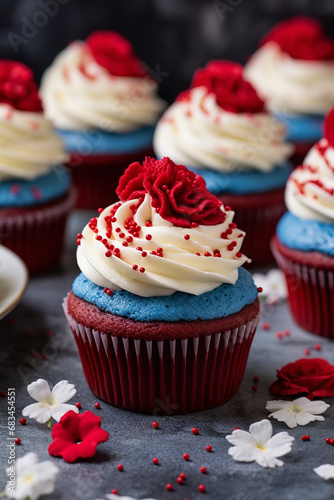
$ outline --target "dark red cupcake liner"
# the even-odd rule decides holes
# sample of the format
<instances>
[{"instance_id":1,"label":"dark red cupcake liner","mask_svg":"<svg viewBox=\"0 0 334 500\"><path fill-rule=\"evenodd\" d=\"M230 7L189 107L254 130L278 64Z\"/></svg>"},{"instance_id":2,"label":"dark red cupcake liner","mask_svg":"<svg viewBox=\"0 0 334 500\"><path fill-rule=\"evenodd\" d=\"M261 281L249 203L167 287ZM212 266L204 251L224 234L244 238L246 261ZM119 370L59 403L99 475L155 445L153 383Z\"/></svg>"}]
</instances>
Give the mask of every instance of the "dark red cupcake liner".
<instances>
[{"instance_id":1,"label":"dark red cupcake liner","mask_svg":"<svg viewBox=\"0 0 334 500\"><path fill-rule=\"evenodd\" d=\"M0 243L12 250L23 259L29 270L30 274L39 273L46 271L53 267L57 262L60 256L62 250L65 227L67 217L74 203L75 197L75 191L71 190L69 193L58 199L42 205L24 208L0 209Z\"/></svg>"},{"instance_id":2,"label":"dark red cupcake liner","mask_svg":"<svg viewBox=\"0 0 334 500\"><path fill-rule=\"evenodd\" d=\"M311 252L306 253L311 257L304 261L299 261L292 257L289 252L284 252L284 247L279 241L276 236L272 242L272 249L278 264L285 276L288 292L289 305L293 316L296 322L304 329L318 336L329 338L334 338L334 257L332 260L332 270L326 265L318 265L316 256L313 257L314 262L312 266ZM295 252L291 251L292 256ZM300 251L295 253L299 255Z\"/></svg>"},{"instance_id":3,"label":"dark red cupcake liner","mask_svg":"<svg viewBox=\"0 0 334 500\"><path fill-rule=\"evenodd\" d=\"M275 261L270 246L270 241L275 233L277 224L282 215L286 212L286 207L284 201L284 194L285 188L280 188L268 192L250 195L235 195L223 193L217 196L223 201L224 205L230 205L235 213L234 220L238 228L246 232L242 247L242 252L253 261L247 265L244 267L251 267L268 264Z\"/></svg>"},{"instance_id":4,"label":"dark red cupcake liner","mask_svg":"<svg viewBox=\"0 0 334 500\"><path fill-rule=\"evenodd\" d=\"M76 208L91 209L104 208L119 200L116 194L116 190L120 177L124 172L128 165L136 161L142 162L146 156L150 156L154 155L152 147L138 152L119 155L88 155L72 154L68 166L72 174L73 183L77 190Z\"/></svg>"},{"instance_id":5,"label":"dark red cupcake liner","mask_svg":"<svg viewBox=\"0 0 334 500\"><path fill-rule=\"evenodd\" d=\"M63 305L64 311L77 344L85 375L89 386L95 395L113 405L128 410L156 415L182 414L202 410L225 403L235 394L242 380L252 342L259 319L258 311L247 323L228 331L191 338L172 340L150 340L126 338L99 331L78 323L69 313L65 297Z\"/></svg>"}]
</instances>

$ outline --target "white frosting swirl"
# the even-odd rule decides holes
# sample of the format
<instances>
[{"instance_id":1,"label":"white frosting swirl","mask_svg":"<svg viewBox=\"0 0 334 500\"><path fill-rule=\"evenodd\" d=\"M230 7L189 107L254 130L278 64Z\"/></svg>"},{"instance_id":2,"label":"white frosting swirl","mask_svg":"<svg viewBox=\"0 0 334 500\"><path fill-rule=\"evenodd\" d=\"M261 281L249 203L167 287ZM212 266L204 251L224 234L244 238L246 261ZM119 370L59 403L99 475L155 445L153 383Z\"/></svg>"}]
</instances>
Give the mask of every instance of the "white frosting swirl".
<instances>
[{"instance_id":1,"label":"white frosting swirl","mask_svg":"<svg viewBox=\"0 0 334 500\"><path fill-rule=\"evenodd\" d=\"M0 104L0 181L13 178L33 179L49 172L54 164L65 162L67 158L62 140L58 137L53 128L52 122L45 118L44 113L22 111L18 110L7 104Z\"/></svg>"},{"instance_id":2,"label":"white frosting swirl","mask_svg":"<svg viewBox=\"0 0 334 500\"><path fill-rule=\"evenodd\" d=\"M115 214L117 221L112 224L112 232L109 238L106 218L116 204L105 209L97 219L96 232L87 225L82 232L83 236L77 252L78 265L86 277L97 285L114 290L123 289L142 297L170 295L177 291L198 295L214 289L223 283L235 283L238 277L238 268L248 259L239 252L245 233L230 225L234 215L234 211L227 211L225 222L212 226L199 225L195 228L187 228L177 227L162 218L151 206L151 197L147 194L134 216L131 207L138 204L138 199L121 203ZM137 225L141 227L138 237L133 236L133 240L128 243L127 238L132 237L126 228L128 218L132 216ZM106 257L107 248L104 243L120 250L120 258L114 255ZM154 255L158 248L162 248L163 256ZM215 250L220 252L220 257L212 256ZM147 221L152 221L152 227L145 226ZM230 230L225 239L220 235ZM139 266L137 270L132 269L134 265ZM140 272L140 268L144 268L146 272ZM146 235L151 235L151 239L147 239ZM204 256L207 251L211 256ZM123 246L123 242L127 242L127 246Z\"/></svg>"},{"instance_id":3,"label":"white frosting swirl","mask_svg":"<svg viewBox=\"0 0 334 500\"><path fill-rule=\"evenodd\" d=\"M46 114L59 128L77 130L96 128L103 130L118 132L126 132L134 130L142 126L154 124L166 105L157 95L157 83L149 77L142 78L113 76L104 68L97 63L91 54L85 42L78 41L71 44L58 55L44 74L41 85L41 94Z\"/></svg>"},{"instance_id":4,"label":"white frosting swirl","mask_svg":"<svg viewBox=\"0 0 334 500\"><path fill-rule=\"evenodd\" d=\"M291 58L287 53L283 52L275 42L268 42L258 50L251 58L245 68L245 73L248 79L267 102L270 109L278 112L298 114L325 114L334 104L334 61L307 61Z\"/></svg>"},{"instance_id":5,"label":"white frosting swirl","mask_svg":"<svg viewBox=\"0 0 334 500\"><path fill-rule=\"evenodd\" d=\"M239 170L257 169L263 171L270 171L277 165L285 161L292 152L292 147L283 142L285 127L268 113L234 113L224 110L217 104L215 95L208 92L205 87L196 87L190 91L189 98L175 102L164 114L157 125L153 142L155 152L158 157L169 156L177 163L200 169L209 168L223 172Z\"/></svg>"},{"instance_id":6,"label":"white frosting swirl","mask_svg":"<svg viewBox=\"0 0 334 500\"><path fill-rule=\"evenodd\" d=\"M334 148L328 144L327 139L323 138L310 150L305 159L303 165L294 170L290 176L286 186L285 199L288 210L293 214L302 219L311 220L316 220L321 222L334 223Z\"/></svg>"}]
</instances>

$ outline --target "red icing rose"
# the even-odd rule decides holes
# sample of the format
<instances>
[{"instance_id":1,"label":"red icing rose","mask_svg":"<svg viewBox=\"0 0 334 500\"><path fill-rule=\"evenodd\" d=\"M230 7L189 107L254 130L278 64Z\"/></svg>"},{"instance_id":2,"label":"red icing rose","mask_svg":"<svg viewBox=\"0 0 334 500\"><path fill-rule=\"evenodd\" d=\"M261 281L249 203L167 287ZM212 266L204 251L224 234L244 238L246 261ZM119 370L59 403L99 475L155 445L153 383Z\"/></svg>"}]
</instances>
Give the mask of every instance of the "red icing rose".
<instances>
[{"instance_id":1,"label":"red icing rose","mask_svg":"<svg viewBox=\"0 0 334 500\"><path fill-rule=\"evenodd\" d=\"M101 428L101 417L96 416L91 411L86 411L80 415L71 410L62 416L59 422L53 426L51 435L54 441L48 447L49 454L58 457L62 457L65 461L70 463L74 462L80 458L87 458L95 456L98 443L107 441L109 437L109 433Z\"/></svg>"},{"instance_id":2,"label":"red icing rose","mask_svg":"<svg viewBox=\"0 0 334 500\"><path fill-rule=\"evenodd\" d=\"M215 94L218 105L229 112L240 113L258 113L264 111L265 102L261 100L253 86L243 78L243 69L242 65L229 61L217 60L210 62L202 69L197 70L193 77L191 87L205 86L209 92Z\"/></svg>"},{"instance_id":3,"label":"red icing rose","mask_svg":"<svg viewBox=\"0 0 334 500\"><path fill-rule=\"evenodd\" d=\"M208 191L204 179L182 165L177 165L167 157L159 160L147 156L142 165L138 161L131 164L120 179L116 192L122 202L133 199L143 198L148 192L152 199L152 205L163 219L167 220L179 227L190 227L198 225L215 225L225 221L225 213L220 210L222 203L219 199Z\"/></svg>"},{"instance_id":4,"label":"red icing rose","mask_svg":"<svg viewBox=\"0 0 334 500\"><path fill-rule=\"evenodd\" d=\"M326 138L331 146L334 147L334 107L328 114L326 117L324 125L324 134L325 138Z\"/></svg>"},{"instance_id":5,"label":"red icing rose","mask_svg":"<svg viewBox=\"0 0 334 500\"><path fill-rule=\"evenodd\" d=\"M94 58L98 64L107 69L110 74L115 76L130 77L143 77L147 75L147 73L143 66L142 61L135 55L132 44L119 33L112 31L96 31L87 38L86 42Z\"/></svg>"},{"instance_id":6,"label":"red icing rose","mask_svg":"<svg viewBox=\"0 0 334 500\"><path fill-rule=\"evenodd\" d=\"M302 394L306 395L311 400L315 397L329 397L334 396L334 367L326 361L322 359L301 359L286 365L277 371L278 380L270 387L271 393L282 396Z\"/></svg>"},{"instance_id":7,"label":"red icing rose","mask_svg":"<svg viewBox=\"0 0 334 500\"><path fill-rule=\"evenodd\" d=\"M313 61L326 61L334 59L334 40L327 37L323 30L321 23L314 19L306 17L297 17L281 22L270 31L262 40L261 45L271 41L275 42L280 46L281 50L289 54L292 58Z\"/></svg>"},{"instance_id":8,"label":"red icing rose","mask_svg":"<svg viewBox=\"0 0 334 500\"><path fill-rule=\"evenodd\" d=\"M35 83L33 72L23 64L19 62L11 60L0 60L0 103L5 103L10 105L16 109L24 111L40 112L43 111L41 101L38 95L38 87L36 81Z\"/></svg>"}]
</instances>

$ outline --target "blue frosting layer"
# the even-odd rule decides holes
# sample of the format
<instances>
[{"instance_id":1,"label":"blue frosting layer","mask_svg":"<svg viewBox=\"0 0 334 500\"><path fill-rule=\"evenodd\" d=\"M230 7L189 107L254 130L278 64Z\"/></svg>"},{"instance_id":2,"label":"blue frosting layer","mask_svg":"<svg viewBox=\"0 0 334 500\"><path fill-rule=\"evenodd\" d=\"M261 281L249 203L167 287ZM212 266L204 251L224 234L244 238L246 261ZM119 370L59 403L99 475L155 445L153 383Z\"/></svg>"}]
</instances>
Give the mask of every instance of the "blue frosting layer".
<instances>
[{"instance_id":1,"label":"blue frosting layer","mask_svg":"<svg viewBox=\"0 0 334 500\"><path fill-rule=\"evenodd\" d=\"M222 193L247 194L267 192L273 189L277 189L285 186L287 180L292 169L291 164L287 162L286 164L274 168L271 172L265 173L257 170L245 171L237 171L229 173L223 173L209 169L202 169L200 170L189 167L195 172L202 176L206 182L208 190L214 194Z\"/></svg>"},{"instance_id":2,"label":"blue frosting layer","mask_svg":"<svg viewBox=\"0 0 334 500\"><path fill-rule=\"evenodd\" d=\"M70 187L70 177L63 166L57 165L48 173L32 180L15 179L7 180L0 182L0 206L2 208L31 206L48 202L61 196L68 192Z\"/></svg>"},{"instance_id":3,"label":"blue frosting layer","mask_svg":"<svg viewBox=\"0 0 334 500\"><path fill-rule=\"evenodd\" d=\"M81 155L108 154L117 154L130 153L143 150L151 146L154 132L154 126L145 126L131 132L123 133L116 133L99 130L89 130L77 131L57 129L57 133L61 136L65 143L67 151L71 153L77 153Z\"/></svg>"},{"instance_id":4,"label":"blue frosting layer","mask_svg":"<svg viewBox=\"0 0 334 500\"><path fill-rule=\"evenodd\" d=\"M253 303L258 294L257 289L249 272L240 267L238 281L234 285L223 284L214 290L197 296L181 292L177 292L170 296L140 297L125 291L117 291L110 297L104 292L102 287L95 285L81 273L74 281L72 288L74 294L104 311L120 316L139 321L174 321L183 320L190 321L199 319L204 320L226 317L241 310L244 306Z\"/></svg>"},{"instance_id":5,"label":"blue frosting layer","mask_svg":"<svg viewBox=\"0 0 334 500\"><path fill-rule=\"evenodd\" d=\"M288 141L296 142L301 141L305 141L316 142L323 137L323 128L324 116L316 115L294 115L290 114L276 113L275 116L281 121L285 124L287 130L285 138Z\"/></svg>"},{"instance_id":6,"label":"blue frosting layer","mask_svg":"<svg viewBox=\"0 0 334 500\"><path fill-rule=\"evenodd\" d=\"M311 220L304 220L300 219L288 212L281 218L281 219L277 227L277 234L281 242L286 246L290 248L305 251L318 251L329 255L334 256L334 224L330 224Z\"/></svg>"}]
</instances>

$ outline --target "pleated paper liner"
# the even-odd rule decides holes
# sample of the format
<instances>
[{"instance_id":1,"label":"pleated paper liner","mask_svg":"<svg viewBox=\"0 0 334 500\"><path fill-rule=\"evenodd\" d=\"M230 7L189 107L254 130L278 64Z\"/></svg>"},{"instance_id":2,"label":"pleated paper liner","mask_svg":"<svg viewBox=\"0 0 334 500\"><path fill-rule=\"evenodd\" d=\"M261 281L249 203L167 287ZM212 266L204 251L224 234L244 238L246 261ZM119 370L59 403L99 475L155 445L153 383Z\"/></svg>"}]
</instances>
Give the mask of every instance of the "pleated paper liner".
<instances>
[{"instance_id":1,"label":"pleated paper liner","mask_svg":"<svg viewBox=\"0 0 334 500\"><path fill-rule=\"evenodd\" d=\"M28 267L30 274L39 273L46 271L53 267L57 262L61 254L63 243L66 220L70 210L73 206L75 198L75 190L72 191L58 199L42 205L19 209L0 209L0 243L9 248L19 255Z\"/></svg>"},{"instance_id":2,"label":"pleated paper liner","mask_svg":"<svg viewBox=\"0 0 334 500\"><path fill-rule=\"evenodd\" d=\"M275 236L272 242L272 249L278 264L285 276L288 292L289 305L293 316L296 322L303 328L312 333L323 337L334 338L334 258L324 257L324 261L322 265L315 257L312 259L312 253L308 253L308 259L300 262L294 258L289 257L291 251L285 252L283 246Z\"/></svg>"},{"instance_id":3,"label":"pleated paper liner","mask_svg":"<svg viewBox=\"0 0 334 500\"><path fill-rule=\"evenodd\" d=\"M242 380L252 342L259 319L258 312L245 324L231 330L193 338L161 341L125 338L96 330L78 323L68 312L67 297L62 305L77 344L85 375L89 386L95 395L113 405L124 409L156 415L162 414L166 415L181 414L207 409L226 402L235 394Z\"/></svg>"},{"instance_id":4,"label":"pleated paper liner","mask_svg":"<svg viewBox=\"0 0 334 500\"><path fill-rule=\"evenodd\" d=\"M269 192L249 195L235 195L223 193L217 196L223 201L224 205L230 205L235 212L234 221L239 229L246 232L242 247L242 252L253 261L247 267L268 264L275 261L270 246L270 242L275 232L278 221L286 211L284 200L284 188L280 188Z\"/></svg>"}]
</instances>

